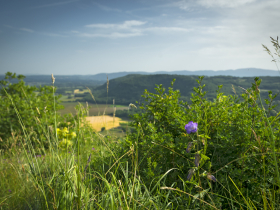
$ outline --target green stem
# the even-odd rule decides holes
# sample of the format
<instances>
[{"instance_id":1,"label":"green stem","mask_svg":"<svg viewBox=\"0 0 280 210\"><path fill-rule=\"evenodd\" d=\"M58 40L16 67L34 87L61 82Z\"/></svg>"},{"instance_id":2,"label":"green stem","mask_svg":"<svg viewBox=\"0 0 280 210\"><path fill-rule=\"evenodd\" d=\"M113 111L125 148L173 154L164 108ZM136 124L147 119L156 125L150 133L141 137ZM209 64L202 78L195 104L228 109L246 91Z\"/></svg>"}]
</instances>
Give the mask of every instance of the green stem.
<instances>
[{"instance_id":1,"label":"green stem","mask_svg":"<svg viewBox=\"0 0 280 210\"><path fill-rule=\"evenodd\" d=\"M272 153L275 166L276 174L277 178L278 186L280 186L280 181L279 170L276 157L275 150L275 142L272 130L271 125L265 112L264 110L264 115L270 132L270 143L272 146ZM260 93L258 93L258 94L262 108L263 111L264 109L261 98Z\"/></svg>"}]
</instances>

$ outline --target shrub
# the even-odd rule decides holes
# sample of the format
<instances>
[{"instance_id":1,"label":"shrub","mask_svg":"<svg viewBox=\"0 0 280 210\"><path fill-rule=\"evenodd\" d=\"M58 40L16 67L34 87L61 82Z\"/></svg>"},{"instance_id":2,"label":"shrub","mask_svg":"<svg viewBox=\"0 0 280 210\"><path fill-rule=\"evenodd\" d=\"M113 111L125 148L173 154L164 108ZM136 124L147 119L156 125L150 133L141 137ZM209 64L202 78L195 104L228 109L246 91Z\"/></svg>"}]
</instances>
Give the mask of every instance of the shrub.
<instances>
[{"instance_id":1,"label":"shrub","mask_svg":"<svg viewBox=\"0 0 280 210\"><path fill-rule=\"evenodd\" d=\"M44 133L48 126L53 126L55 121L55 111L64 108L60 103L60 95L52 97L56 90L56 88L51 86L45 86L37 88L36 86L31 86L25 85L24 78L26 77L22 75L17 75L10 72L6 72L5 79L0 81L2 87L0 91L1 102L0 105L0 136L4 141L0 142L0 148L3 148L7 141L7 139L16 133L26 134L30 134L29 138L34 140L33 143L36 144L37 140L40 139L40 144L47 146L46 133ZM17 79L17 82L12 83L12 79ZM56 104L54 107L54 99ZM24 126L24 132L22 129Z\"/></svg>"},{"instance_id":2,"label":"shrub","mask_svg":"<svg viewBox=\"0 0 280 210\"><path fill-rule=\"evenodd\" d=\"M177 169L169 173L165 183L170 186L176 182L176 186L183 190L188 189L188 193L196 194L195 184L203 189L213 188L209 182L212 176L218 179L222 186L229 185L235 189L233 185L228 183L228 173L234 181L237 186L243 194L247 194L258 202L262 201L262 195L255 193L264 186L272 191L278 185L271 152L269 148L271 144L268 126L265 116L267 112L261 107L258 88L261 82L257 77L251 88L245 90L241 97L235 96L225 96L220 92L222 85L218 87L216 99L212 101L207 100L202 81L203 77L199 77L198 86L194 88L190 104L179 100L180 94L179 90L173 90L173 81L167 93L162 85L157 85L156 94L145 91L143 96L147 104L140 107L145 113L134 115L132 125L138 132L130 134L126 142L128 147L138 146L139 162L139 172L148 183L154 182L169 170L173 168ZM274 138L279 135L279 120L275 120L275 116L268 117L269 122L275 121L271 125ZM184 128L191 121L198 124L197 132L188 134ZM213 189L221 190L223 195L229 192L214 184ZM220 198L215 196L216 203L220 203ZM278 142L275 148L280 148ZM273 101L273 97L270 92L271 97Z\"/></svg>"}]
</instances>

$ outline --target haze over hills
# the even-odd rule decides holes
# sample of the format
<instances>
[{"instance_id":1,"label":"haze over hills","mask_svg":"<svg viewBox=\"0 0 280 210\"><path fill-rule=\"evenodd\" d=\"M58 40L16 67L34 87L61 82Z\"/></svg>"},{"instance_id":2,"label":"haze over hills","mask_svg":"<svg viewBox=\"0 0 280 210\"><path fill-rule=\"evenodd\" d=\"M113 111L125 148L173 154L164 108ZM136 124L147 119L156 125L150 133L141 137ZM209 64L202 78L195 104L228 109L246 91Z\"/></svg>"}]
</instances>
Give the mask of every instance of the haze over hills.
<instances>
[{"instance_id":1,"label":"haze over hills","mask_svg":"<svg viewBox=\"0 0 280 210\"><path fill-rule=\"evenodd\" d=\"M185 70L179 71L167 71L147 72L142 72L144 71L138 72L121 72L111 73L105 74L107 73L100 73L95 75L89 76L95 79L93 80L103 80L108 76L109 79L113 79L131 74L140 74L144 75L159 74L180 75L196 75L203 76L201 75L208 76L226 76L245 77L249 77L270 76L280 76L280 72L279 71L263 69L255 68L241 68L243 69L229 70L221 70L217 71L209 70L189 71Z\"/></svg>"},{"instance_id":2,"label":"haze over hills","mask_svg":"<svg viewBox=\"0 0 280 210\"><path fill-rule=\"evenodd\" d=\"M246 77L250 77L269 76L273 77L280 76L280 72L276 70L272 70L256 68L241 68L243 69L229 70L221 70L217 71L209 70L189 71L185 70L177 71L168 71L146 72L142 71L134 72L126 72L104 73L100 73L93 75L55 75L56 81L64 82L77 81L99 81L98 84L101 82L106 82L107 78L107 74L109 80L125 76L131 74L152 75L157 74L180 75L197 75L202 76L200 75L209 76L223 76ZM25 75L26 77L25 81L30 82L35 80L38 82L49 82L50 75ZM0 74L0 80L5 78Z\"/></svg>"}]
</instances>

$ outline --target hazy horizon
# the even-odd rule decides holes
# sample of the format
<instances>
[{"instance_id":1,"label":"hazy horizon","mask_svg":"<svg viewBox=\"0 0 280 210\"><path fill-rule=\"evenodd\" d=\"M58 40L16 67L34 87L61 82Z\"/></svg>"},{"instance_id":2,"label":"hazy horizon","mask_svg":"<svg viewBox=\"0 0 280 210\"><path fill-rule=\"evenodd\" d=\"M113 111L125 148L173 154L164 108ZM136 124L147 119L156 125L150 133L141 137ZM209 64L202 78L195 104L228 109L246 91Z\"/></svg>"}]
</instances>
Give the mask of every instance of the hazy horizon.
<instances>
[{"instance_id":1,"label":"hazy horizon","mask_svg":"<svg viewBox=\"0 0 280 210\"><path fill-rule=\"evenodd\" d=\"M95 76L101 74L109 75L113 74L120 75L124 73L137 73L142 74L140 73L149 74L154 74L152 73L159 74L157 73L164 74L165 71L168 74L172 74L173 71L174 73L175 74L180 75L179 73L180 71L182 74L181 75L190 75L188 74L184 74L184 73L189 72L197 72L198 74L196 75L203 75L198 72L208 72L208 75L206 73L206 77L210 75L215 76L231 76L234 71L240 72L241 70L243 74L245 73L245 75L249 73L249 74L253 74L255 70L260 71L262 72L258 72L262 75L258 75L258 73L254 73L256 74L251 76L264 76L264 72L269 72L273 74L273 75L266 74L268 75L266 76L280 76L280 71L278 70L265 69L247 68L239 68L241 69L236 69L218 70L196 70L192 71L186 70L163 71L148 72L142 71L133 71L111 72L109 73L105 72L93 74L53 74L56 76ZM40 73L30 74L26 73L28 74L24 74L24 76L50 76L51 74ZM224 72L224 74L212 74L209 72ZM0 73L0 76L4 76L6 74L4 73ZM228 71L232 72L230 74L226 74L226 72L230 72ZM238 77L243 77L243 75L238 75ZM232 76L237 76L236 73ZM248 71L251 70L250 72L245 72L247 71ZM106 79L106 76L103 78Z\"/></svg>"},{"instance_id":2,"label":"hazy horizon","mask_svg":"<svg viewBox=\"0 0 280 210\"><path fill-rule=\"evenodd\" d=\"M219 0L139 0L132 1L126 0L115 1L87 0L32 0L25 1L17 0L1 2L0 13L0 76L8 71L26 75L49 75L53 73L57 75L94 75L99 73L176 71L232 70L243 68L257 68L277 71L275 64L271 62L272 58L264 51L262 44L266 45L269 49L274 50L269 37L276 38L280 33L278 25L280 4L279 0L237 0L233 1Z\"/></svg>"}]
</instances>

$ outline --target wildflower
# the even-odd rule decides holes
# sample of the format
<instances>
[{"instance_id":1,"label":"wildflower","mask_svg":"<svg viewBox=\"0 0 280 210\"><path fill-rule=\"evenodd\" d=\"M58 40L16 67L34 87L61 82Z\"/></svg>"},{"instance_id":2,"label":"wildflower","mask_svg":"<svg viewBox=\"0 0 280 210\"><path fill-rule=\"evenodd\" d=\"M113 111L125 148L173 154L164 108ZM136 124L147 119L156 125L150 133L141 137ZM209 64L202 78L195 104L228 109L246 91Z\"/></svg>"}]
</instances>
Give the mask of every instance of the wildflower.
<instances>
[{"instance_id":1,"label":"wildflower","mask_svg":"<svg viewBox=\"0 0 280 210\"><path fill-rule=\"evenodd\" d=\"M214 176L208 173L207 176L208 179L214 182L218 181L217 180Z\"/></svg>"},{"instance_id":2,"label":"wildflower","mask_svg":"<svg viewBox=\"0 0 280 210\"><path fill-rule=\"evenodd\" d=\"M11 193L12 191L9 189L8 191Z\"/></svg>"},{"instance_id":3,"label":"wildflower","mask_svg":"<svg viewBox=\"0 0 280 210\"><path fill-rule=\"evenodd\" d=\"M95 148L92 148L92 150L95 150Z\"/></svg>"},{"instance_id":4,"label":"wildflower","mask_svg":"<svg viewBox=\"0 0 280 210\"><path fill-rule=\"evenodd\" d=\"M198 167L199 165L200 158L201 158L199 154L198 153L195 155L195 159L194 163L195 161L195 166Z\"/></svg>"},{"instance_id":5,"label":"wildflower","mask_svg":"<svg viewBox=\"0 0 280 210\"><path fill-rule=\"evenodd\" d=\"M197 129L198 124L193 122L194 121L190 121L189 123L185 125L185 130L186 130L188 134L193 133L194 133L198 130Z\"/></svg>"},{"instance_id":6,"label":"wildflower","mask_svg":"<svg viewBox=\"0 0 280 210\"><path fill-rule=\"evenodd\" d=\"M73 144L73 142L69 140L65 139L62 139L59 143L59 147L63 148L61 149L66 149L67 147L71 147Z\"/></svg>"},{"instance_id":7,"label":"wildflower","mask_svg":"<svg viewBox=\"0 0 280 210\"><path fill-rule=\"evenodd\" d=\"M41 157L41 155L37 155L36 157Z\"/></svg>"},{"instance_id":8,"label":"wildflower","mask_svg":"<svg viewBox=\"0 0 280 210\"><path fill-rule=\"evenodd\" d=\"M76 137L76 133L75 132L71 132L71 137L74 138Z\"/></svg>"},{"instance_id":9,"label":"wildflower","mask_svg":"<svg viewBox=\"0 0 280 210\"><path fill-rule=\"evenodd\" d=\"M64 127L62 132L65 133L69 133L68 129L65 127Z\"/></svg>"},{"instance_id":10,"label":"wildflower","mask_svg":"<svg viewBox=\"0 0 280 210\"><path fill-rule=\"evenodd\" d=\"M190 142L189 141L186 151L188 153L191 151L192 145L194 143Z\"/></svg>"},{"instance_id":11,"label":"wildflower","mask_svg":"<svg viewBox=\"0 0 280 210\"><path fill-rule=\"evenodd\" d=\"M187 177L187 180L190 181L195 171L194 169L190 169Z\"/></svg>"}]
</instances>

